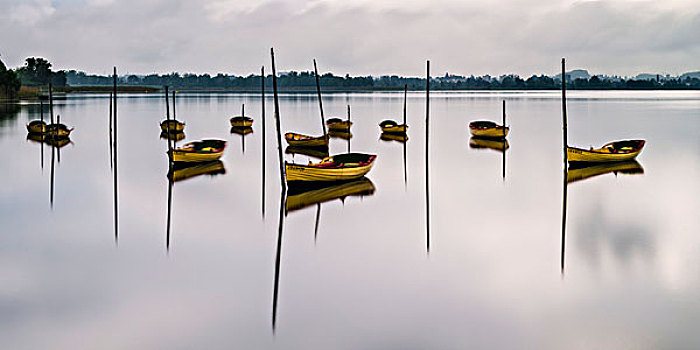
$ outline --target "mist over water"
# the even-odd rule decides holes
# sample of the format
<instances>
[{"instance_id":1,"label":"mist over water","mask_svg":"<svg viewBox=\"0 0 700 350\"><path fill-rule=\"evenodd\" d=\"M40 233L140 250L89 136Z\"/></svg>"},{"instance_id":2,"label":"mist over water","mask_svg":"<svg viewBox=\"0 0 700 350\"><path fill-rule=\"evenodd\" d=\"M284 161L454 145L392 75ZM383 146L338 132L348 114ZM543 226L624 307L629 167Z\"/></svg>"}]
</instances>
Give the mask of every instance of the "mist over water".
<instances>
[{"instance_id":1,"label":"mist over water","mask_svg":"<svg viewBox=\"0 0 700 350\"><path fill-rule=\"evenodd\" d=\"M351 151L378 154L376 164L363 183L281 198L272 99L267 99L265 178L263 182L261 100L254 94L177 94L177 118L187 123L184 141L215 137L229 141L220 165L197 173L178 173L183 179L172 184L169 246L166 250L169 185L166 141L160 138L159 122L166 117L162 94L120 95L118 130L119 227L115 242L113 185L109 141L109 99L103 95L70 95L54 105L63 123L75 128L70 143L57 149L27 139L25 124L40 117L38 103L0 109L0 223L0 338L8 349L67 348L133 349L250 348L510 348L692 348L700 346L695 328L700 318L700 243L698 232L700 204L700 92L568 91L569 145L586 148L624 139L646 139L645 149L629 169L592 169L568 175L582 178L566 183L563 172L561 102L558 91L513 92L431 92L429 161L430 231L426 231L425 93L408 93L408 142L380 139L378 123L385 119L402 120L403 92L325 94L323 104L326 117L346 117L348 103L352 109ZM317 97L312 94L281 94L281 130L321 135ZM507 101L508 146L506 150L470 143L467 124L480 118L500 122L502 99ZM240 114L241 104L255 121L252 134L231 133L228 117ZM347 152L348 140L331 138L330 154ZM307 163L316 159L302 154L285 154L285 160ZM561 235L564 185L567 190L566 231Z\"/></svg>"}]
</instances>

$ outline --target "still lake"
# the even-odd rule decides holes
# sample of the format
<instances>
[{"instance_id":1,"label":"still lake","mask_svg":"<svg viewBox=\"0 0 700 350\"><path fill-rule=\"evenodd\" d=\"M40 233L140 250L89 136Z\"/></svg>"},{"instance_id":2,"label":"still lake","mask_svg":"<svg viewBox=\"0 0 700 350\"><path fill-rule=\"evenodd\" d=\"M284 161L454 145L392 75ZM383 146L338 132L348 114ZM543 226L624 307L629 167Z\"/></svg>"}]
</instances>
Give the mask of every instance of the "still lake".
<instances>
[{"instance_id":1,"label":"still lake","mask_svg":"<svg viewBox=\"0 0 700 350\"><path fill-rule=\"evenodd\" d=\"M167 229L169 186L166 142L158 136L166 108L161 94L120 95L118 103L118 232L115 228L113 171L110 167L108 99L106 95L71 95L55 103L55 112L73 131L71 143L57 149L27 139L25 123L40 117L38 103L0 110L0 318L0 338L5 349L265 349L269 348L340 349L587 348L700 348L700 231L700 92L568 91L569 145L587 148L622 139L642 138L648 141L637 162L626 169L595 169L575 175L567 185L566 232L562 236L562 208L564 185L560 92L431 92L430 111L429 172L429 213L426 209L425 94L408 93L409 142L380 141L379 121L402 118L403 92L324 94L325 117L344 116L349 103L354 123L350 145L344 139L331 139L330 153L354 151L378 154L376 165L362 184L305 197L281 198L272 97L267 98L266 155L263 163L259 96L252 94L178 94L177 118L186 122L185 141L213 137L229 141L217 174L194 176L172 184L170 233ZM282 130L321 135L317 98L312 94L282 94L280 101ZM501 100L507 100L507 122L511 127L503 177L503 152L470 144L467 123L477 119L501 120ZM228 117L240 114L241 104L255 120L254 132L245 136L230 133ZM312 157L287 154L286 159L307 163Z\"/></svg>"}]
</instances>

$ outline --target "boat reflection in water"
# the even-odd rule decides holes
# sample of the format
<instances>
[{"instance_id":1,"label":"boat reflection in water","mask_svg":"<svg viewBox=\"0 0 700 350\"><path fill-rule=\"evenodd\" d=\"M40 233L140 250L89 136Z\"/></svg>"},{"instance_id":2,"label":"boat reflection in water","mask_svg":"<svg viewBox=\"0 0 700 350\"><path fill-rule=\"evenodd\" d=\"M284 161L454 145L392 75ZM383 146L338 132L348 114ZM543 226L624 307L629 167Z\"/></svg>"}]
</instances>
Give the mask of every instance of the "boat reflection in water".
<instances>
[{"instance_id":1,"label":"boat reflection in water","mask_svg":"<svg viewBox=\"0 0 700 350\"><path fill-rule=\"evenodd\" d=\"M61 148L67 145L72 143L69 137L63 138L58 139L49 137L45 134L29 133L26 138L27 140L48 145L52 147Z\"/></svg>"},{"instance_id":2,"label":"boat reflection in water","mask_svg":"<svg viewBox=\"0 0 700 350\"><path fill-rule=\"evenodd\" d=\"M509 149L509 142L505 139L490 139L475 137L471 137L469 143L470 148L477 149L489 149L494 150L500 152L505 152L505 150Z\"/></svg>"},{"instance_id":3,"label":"boat reflection in water","mask_svg":"<svg viewBox=\"0 0 700 350\"><path fill-rule=\"evenodd\" d=\"M186 163L175 163L168 174L168 178L175 182L181 181L202 175L208 175L213 176L226 173L224 165L222 161L216 160L217 161L190 164Z\"/></svg>"},{"instance_id":4,"label":"boat reflection in water","mask_svg":"<svg viewBox=\"0 0 700 350\"><path fill-rule=\"evenodd\" d=\"M168 183L167 221L166 234L166 250L169 251L170 239L170 231L171 223L173 187L174 183L202 175L215 176L221 174L225 174L226 171L222 161L216 159L216 161L193 163L187 163L169 162L169 170L167 175Z\"/></svg>"},{"instance_id":5,"label":"boat reflection in water","mask_svg":"<svg viewBox=\"0 0 700 350\"><path fill-rule=\"evenodd\" d=\"M321 159L325 158L329 156L328 148L315 148L301 147L289 146L285 149L285 153L294 155L299 154L314 158Z\"/></svg>"},{"instance_id":6,"label":"boat reflection in water","mask_svg":"<svg viewBox=\"0 0 700 350\"><path fill-rule=\"evenodd\" d=\"M561 257L560 266L562 275L564 274L565 262L566 221L567 213L567 200L568 184L592 178L601 175L612 173L617 177L617 173L633 175L637 174L641 175L644 174L644 170L640 163L634 160L630 161L611 163L599 163L595 164L587 163L580 163L564 169L563 193L562 210L561 245Z\"/></svg>"},{"instance_id":7,"label":"boat reflection in water","mask_svg":"<svg viewBox=\"0 0 700 350\"><path fill-rule=\"evenodd\" d=\"M275 331L276 327L278 303L279 291L279 283L281 271L281 261L283 236L284 228L284 219L287 213L305 208L313 205L317 206L314 235L314 239L316 239L320 220L320 214L321 204L327 202L337 199L344 201L349 196L357 196L361 197L374 195L375 187L371 180L365 177L356 180L344 182L322 183L307 183L291 182L287 191L281 191L278 233L276 248L275 267L273 286L272 319L272 330Z\"/></svg>"},{"instance_id":8,"label":"boat reflection in water","mask_svg":"<svg viewBox=\"0 0 700 350\"><path fill-rule=\"evenodd\" d=\"M612 172L616 177L618 173L625 174L643 174L644 170L640 163L634 160L632 161L614 163L604 163L592 165L588 163L584 163L590 166L571 165L568 170L566 179L567 183L571 183L582 180L605 174Z\"/></svg>"},{"instance_id":9,"label":"boat reflection in water","mask_svg":"<svg viewBox=\"0 0 700 350\"><path fill-rule=\"evenodd\" d=\"M353 137L352 133L348 131L343 131L330 129L328 135L332 138L336 138L340 139L347 140L351 139Z\"/></svg>"},{"instance_id":10,"label":"boat reflection in water","mask_svg":"<svg viewBox=\"0 0 700 350\"><path fill-rule=\"evenodd\" d=\"M236 134L241 136L241 142L242 152L245 152L245 136L253 133L253 128L250 126L232 126L230 130L231 135L232 134Z\"/></svg>"},{"instance_id":11,"label":"boat reflection in water","mask_svg":"<svg viewBox=\"0 0 700 350\"><path fill-rule=\"evenodd\" d=\"M385 141L395 141L400 143L404 143L408 141L408 139L409 139L407 134L394 133L382 132L380 136L380 140Z\"/></svg>"},{"instance_id":12,"label":"boat reflection in water","mask_svg":"<svg viewBox=\"0 0 700 350\"><path fill-rule=\"evenodd\" d=\"M182 140L185 139L185 133L183 132L176 132L178 133L172 132L168 133L167 131L162 131L160 135L160 138L166 140L173 141L177 142Z\"/></svg>"},{"instance_id":13,"label":"boat reflection in water","mask_svg":"<svg viewBox=\"0 0 700 350\"><path fill-rule=\"evenodd\" d=\"M316 204L318 204L338 199L342 201L349 196L369 196L373 195L375 191L375 187L371 180L363 176L362 178L348 182L327 184L309 183L291 183L287 195L285 208L287 212L298 210Z\"/></svg>"}]
</instances>

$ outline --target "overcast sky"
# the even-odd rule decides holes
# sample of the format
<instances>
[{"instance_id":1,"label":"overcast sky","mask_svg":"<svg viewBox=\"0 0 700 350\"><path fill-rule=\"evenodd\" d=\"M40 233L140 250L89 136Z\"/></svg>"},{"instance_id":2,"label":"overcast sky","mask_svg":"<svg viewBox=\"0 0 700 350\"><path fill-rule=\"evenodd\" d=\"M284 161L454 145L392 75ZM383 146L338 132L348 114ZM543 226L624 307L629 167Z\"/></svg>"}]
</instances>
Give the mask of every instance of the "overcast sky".
<instances>
[{"instance_id":1,"label":"overcast sky","mask_svg":"<svg viewBox=\"0 0 700 350\"><path fill-rule=\"evenodd\" d=\"M700 0L606 0L600 1L484 0L162 0L0 0L0 55L9 67L18 67L28 55L48 58L57 69L76 69L104 75L115 64L121 73L183 72L248 74L259 71L261 64L269 65L269 47L275 47L278 71L313 69L312 58L317 58L320 70L338 74L365 75L397 74L419 76L424 74L426 59L430 59L435 74L451 73L473 75L515 73L522 76L557 73L560 57L566 57L570 68L584 68L595 74L634 75L641 72L681 73L700 69Z\"/></svg>"}]
</instances>

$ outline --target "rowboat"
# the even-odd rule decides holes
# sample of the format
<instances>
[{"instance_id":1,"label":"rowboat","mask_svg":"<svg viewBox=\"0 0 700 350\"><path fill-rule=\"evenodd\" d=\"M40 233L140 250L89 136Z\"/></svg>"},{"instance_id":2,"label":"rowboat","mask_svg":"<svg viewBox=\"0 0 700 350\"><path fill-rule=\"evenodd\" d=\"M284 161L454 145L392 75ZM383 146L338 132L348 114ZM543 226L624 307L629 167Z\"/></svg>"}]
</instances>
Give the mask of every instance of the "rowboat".
<instances>
[{"instance_id":1,"label":"rowboat","mask_svg":"<svg viewBox=\"0 0 700 350\"><path fill-rule=\"evenodd\" d=\"M499 139L504 138L508 135L509 127L496 124L495 122L489 121L473 121L475 122L470 122L469 127L471 135L476 137L489 138L494 138Z\"/></svg>"},{"instance_id":2,"label":"rowboat","mask_svg":"<svg viewBox=\"0 0 700 350\"><path fill-rule=\"evenodd\" d=\"M350 131L346 130L338 131L340 130L334 130L330 129L328 133L331 138L337 138L345 140L351 139L353 135Z\"/></svg>"},{"instance_id":3,"label":"rowboat","mask_svg":"<svg viewBox=\"0 0 700 350\"><path fill-rule=\"evenodd\" d=\"M328 148L299 147L289 146L285 149L285 153L294 155L297 154L305 155L311 157L319 159L323 159L329 156Z\"/></svg>"},{"instance_id":4,"label":"rowboat","mask_svg":"<svg viewBox=\"0 0 700 350\"><path fill-rule=\"evenodd\" d=\"M29 123L26 126L29 133L43 134L45 131L46 125L47 125L44 121L40 120L34 120Z\"/></svg>"},{"instance_id":5,"label":"rowboat","mask_svg":"<svg viewBox=\"0 0 700 350\"><path fill-rule=\"evenodd\" d=\"M285 134L285 139L290 146L303 147L328 147L329 141L329 137L327 134L322 136L315 137L296 133L289 132Z\"/></svg>"},{"instance_id":6,"label":"rowboat","mask_svg":"<svg viewBox=\"0 0 700 350\"><path fill-rule=\"evenodd\" d=\"M353 124L350 120L342 120L339 118L331 118L326 121L326 124L329 130L334 131L349 131L349 130Z\"/></svg>"},{"instance_id":7,"label":"rowboat","mask_svg":"<svg viewBox=\"0 0 700 350\"><path fill-rule=\"evenodd\" d=\"M183 132L185 127L185 123L172 119L166 119L160 123L161 130L164 131L174 133Z\"/></svg>"},{"instance_id":8,"label":"rowboat","mask_svg":"<svg viewBox=\"0 0 700 350\"><path fill-rule=\"evenodd\" d=\"M583 164L587 166L577 166L575 162L567 172L567 183L570 183L613 172L616 176L618 173L625 174L643 174L645 169L635 160L630 161L607 163L599 163L594 165L590 165L587 163L578 163Z\"/></svg>"},{"instance_id":9,"label":"rowboat","mask_svg":"<svg viewBox=\"0 0 700 350\"><path fill-rule=\"evenodd\" d=\"M288 182L301 181L319 181L323 182L342 181L347 181L360 178L370 171L376 158L376 155L357 153L346 153L324 158L320 163L310 163L306 165L285 162L286 174L286 178Z\"/></svg>"},{"instance_id":10,"label":"rowboat","mask_svg":"<svg viewBox=\"0 0 700 350\"><path fill-rule=\"evenodd\" d=\"M204 140L191 142L186 144L181 147L172 150L171 157L174 162L205 162L218 160L222 155L226 146L226 141L215 139L206 139Z\"/></svg>"},{"instance_id":11,"label":"rowboat","mask_svg":"<svg viewBox=\"0 0 700 350\"><path fill-rule=\"evenodd\" d=\"M69 137L70 133L72 132L73 128L69 129L66 125L59 123L49 124L45 126L45 134L48 138L59 139L65 138Z\"/></svg>"},{"instance_id":12,"label":"rowboat","mask_svg":"<svg viewBox=\"0 0 700 350\"><path fill-rule=\"evenodd\" d=\"M408 141L408 137L406 134L402 134L392 133L383 132L380 136L381 141L394 141L402 143L404 143Z\"/></svg>"},{"instance_id":13,"label":"rowboat","mask_svg":"<svg viewBox=\"0 0 700 350\"><path fill-rule=\"evenodd\" d=\"M385 120L378 124L379 125L383 133L406 133L407 131L408 126L404 124L400 125L395 122L396 121L390 120Z\"/></svg>"},{"instance_id":14,"label":"rowboat","mask_svg":"<svg viewBox=\"0 0 700 350\"><path fill-rule=\"evenodd\" d=\"M375 186L368 178L362 177L360 179L348 182L336 183L317 185L316 183L309 183L307 182L290 185L287 195L285 207L287 212L298 210L312 205L331 201L337 199L343 199L349 196L358 196L373 195L375 191Z\"/></svg>"},{"instance_id":15,"label":"rowboat","mask_svg":"<svg viewBox=\"0 0 700 350\"><path fill-rule=\"evenodd\" d=\"M191 164L187 163L179 163L186 165L174 166L168 176L168 178L176 182L202 175L207 175L214 176L220 174L225 174L226 171L223 164L224 163L219 160L208 162Z\"/></svg>"},{"instance_id":16,"label":"rowboat","mask_svg":"<svg viewBox=\"0 0 700 350\"><path fill-rule=\"evenodd\" d=\"M587 150L585 149L567 146L567 162L574 163L580 162L585 163L595 163L616 162L634 160L642 150L645 144L645 140L622 140L608 143L597 149L591 148Z\"/></svg>"},{"instance_id":17,"label":"rowboat","mask_svg":"<svg viewBox=\"0 0 700 350\"><path fill-rule=\"evenodd\" d=\"M236 116L231 118L230 119L230 123L232 127L251 127L253 124L253 119L249 117L245 116Z\"/></svg>"},{"instance_id":18,"label":"rowboat","mask_svg":"<svg viewBox=\"0 0 700 350\"><path fill-rule=\"evenodd\" d=\"M469 143L470 148L479 149L491 149L496 151L503 152L509 148L509 142L505 139L498 140L496 139L488 139L475 137L471 137Z\"/></svg>"},{"instance_id":19,"label":"rowboat","mask_svg":"<svg viewBox=\"0 0 700 350\"><path fill-rule=\"evenodd\" d=\"M184 132L180 132L176 133L173 132L169 133L167 131L163 131L159 134L161 139L166 139L172 141L179 141L183 140L186 136L185 136Z\"/></svg>"},{"instance_id":20,"label":"rowboat","mask_svg":"<svg viewBox=\"0 0 700 350\"><path fill-rule=\"evenodd\" d=\"M247 135L253 133L253 131L252 127L248 126L232 126L230 130L230 134Z\"/></svg>"}]
</instances>

